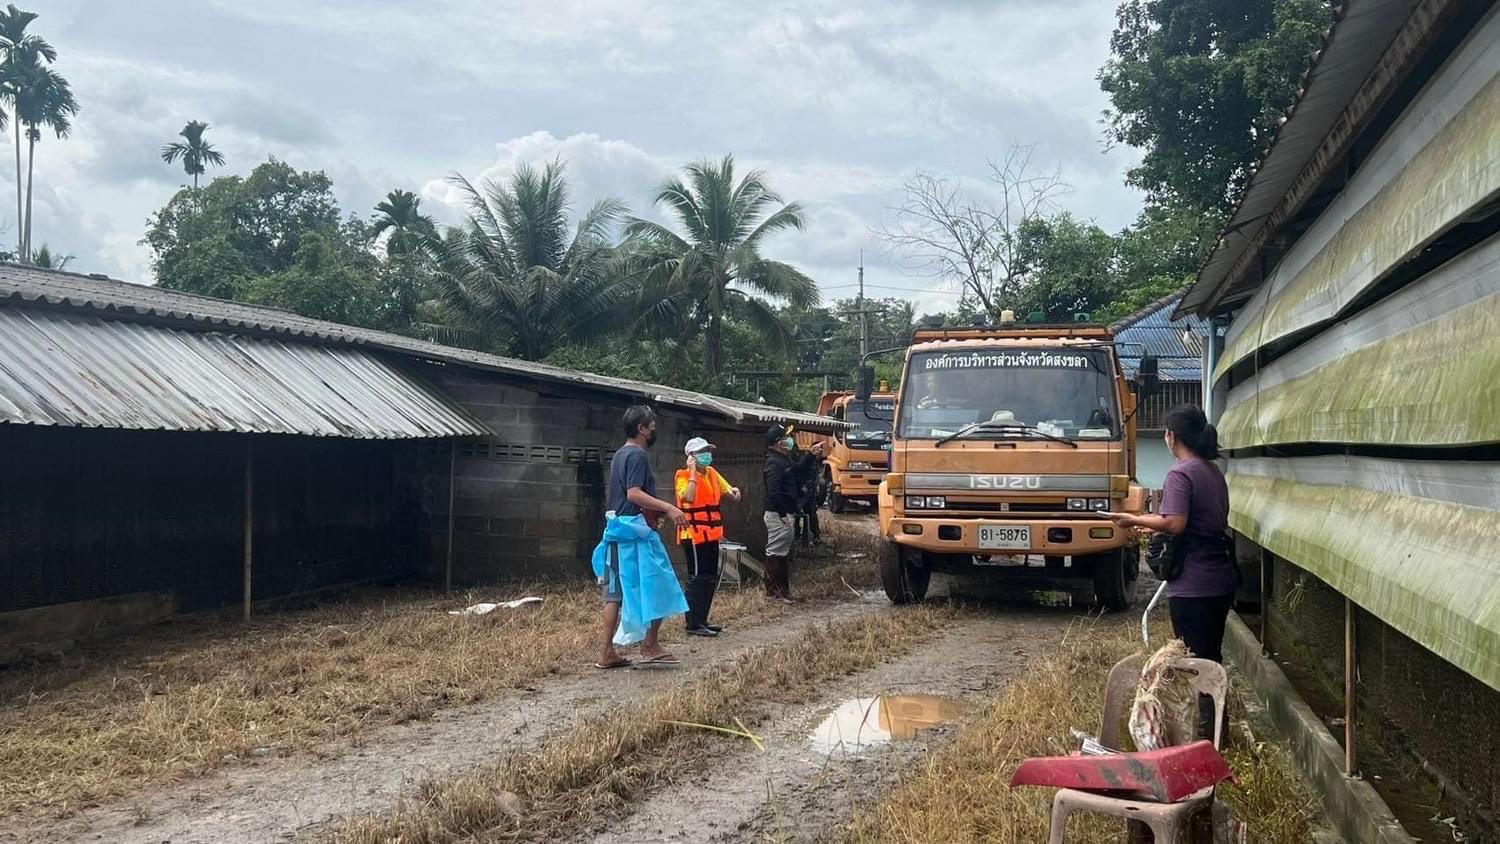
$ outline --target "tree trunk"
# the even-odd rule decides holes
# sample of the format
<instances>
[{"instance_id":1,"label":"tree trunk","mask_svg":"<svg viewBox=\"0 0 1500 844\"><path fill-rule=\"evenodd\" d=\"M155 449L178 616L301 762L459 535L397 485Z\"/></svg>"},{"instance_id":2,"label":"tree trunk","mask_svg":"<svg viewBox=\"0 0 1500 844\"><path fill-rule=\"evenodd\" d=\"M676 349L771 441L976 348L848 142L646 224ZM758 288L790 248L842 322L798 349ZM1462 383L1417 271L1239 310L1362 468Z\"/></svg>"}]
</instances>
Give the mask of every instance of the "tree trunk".
<instances>
[{"instance_id":1,"label":"tree trunk","mask_svg":"<svg viewBox=\"0 0 1500 844\"><path fill-rule=\"evenodd\" d=\"M28 256L28 264L32 249L31 231L32 227L32 204L34 169L34 156L35 138L28 136L27 181L25 203L25 210L26 214L23 239L25 252Z\"/></svg>"},{"instance_id":2,"label":"tree trunk","mask_svg":"<svg viewBox=\"0 0 1500 844\"><path fill-rule=\"evenodd\" d=\"M723 322L725 302L724 292L728 282L715 273L712 280L713 287L709 292L709 303L710 320L706 340L707 375L716 382L722 366Z\"/></svg>"},{"instance_id":3,"label":"tree trunk","mask_svg":"<svg viewBox=\"0 0 1500 844\"><path fill-rule=\"evenodd\" d=\"M24 241L22 180L20 130L20 122L18 118L13 118L13 127L15 131L16 187L17 213L17 253L16 260L21 263L29 263L29 259L24 250Z\"/></svg>"}]
</instances>

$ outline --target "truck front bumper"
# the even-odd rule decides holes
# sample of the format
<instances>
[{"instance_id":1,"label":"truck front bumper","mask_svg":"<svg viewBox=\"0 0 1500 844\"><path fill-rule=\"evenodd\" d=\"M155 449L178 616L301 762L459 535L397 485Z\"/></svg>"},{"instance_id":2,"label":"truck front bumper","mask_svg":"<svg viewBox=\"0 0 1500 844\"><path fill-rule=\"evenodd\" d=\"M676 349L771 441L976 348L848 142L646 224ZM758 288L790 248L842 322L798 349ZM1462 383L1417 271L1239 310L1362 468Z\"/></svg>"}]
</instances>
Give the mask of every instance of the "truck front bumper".
<instances>
[{"instance_id":1,"label":"truck front bumper","mask_svg":"<svg viewBox=\"0 0 1500 844\"><path fill-rule=\"evenodd\" d=\"M834 476L834 486L837 491L846 498L868 498L873 500L878 495L879 487L885 476L884 472L844 472Z\"/></svg>"},{"instance_id":2,"label":"truck front bumper","mask_svg":"<svg viewBox=\"0 0 1500 844\"><path fill-rule=\"evenodd\" d=\"M1110 551L1132 544L1134 540L1128 532L1102 519L1042 518L1038 519L956 519L925 515L921 516L896 514L891 518L888 538L901 545L941 554L1082 556ZM1026 528L1027 534L1026 547L1018 547L1017 528Z\"/></svg>"}]
</instances>

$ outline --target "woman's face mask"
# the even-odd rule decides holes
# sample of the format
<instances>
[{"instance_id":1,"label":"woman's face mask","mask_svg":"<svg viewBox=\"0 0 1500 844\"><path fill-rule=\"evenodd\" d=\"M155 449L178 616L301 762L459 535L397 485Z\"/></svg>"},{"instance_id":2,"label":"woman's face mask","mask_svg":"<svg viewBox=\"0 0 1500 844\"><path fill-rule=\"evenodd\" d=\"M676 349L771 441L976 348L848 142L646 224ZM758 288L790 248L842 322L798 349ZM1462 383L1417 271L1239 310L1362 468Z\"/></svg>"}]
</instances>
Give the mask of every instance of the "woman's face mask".
<instances>
[{"instance_id":1,"label":"woman's face mask","mask_svg":"<svg viewBox=\"0 0 1500 844\"><path fill-rule=\"evenodd\" d=\"M694 455L697 464L701 467L709 467L713 462L713 454L705 452Z\"/></svg>"}]
</instances>

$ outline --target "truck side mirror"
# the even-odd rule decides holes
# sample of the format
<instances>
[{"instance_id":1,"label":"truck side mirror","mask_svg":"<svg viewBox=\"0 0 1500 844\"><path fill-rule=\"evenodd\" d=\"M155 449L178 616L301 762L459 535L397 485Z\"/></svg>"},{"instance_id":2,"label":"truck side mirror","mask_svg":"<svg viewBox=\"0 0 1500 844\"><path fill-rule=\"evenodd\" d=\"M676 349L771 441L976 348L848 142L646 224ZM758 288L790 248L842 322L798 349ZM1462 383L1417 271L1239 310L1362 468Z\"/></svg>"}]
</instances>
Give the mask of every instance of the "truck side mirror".
<instances>
[{"instance_id":1,"label":"truck side mirror","mask_svg":"<svg viewBox=\"0 0 1500 844\"><path fill-rule=\"evenodd\" d=\"M858 380L856 392L856 397L861 401L868 401L874 391L875 372L873 367L867 366L860 366L858 373Z\"/></svg>"},{"instance_id":2,"label":"truck side mirror","mask_svg":"<svg viewBox=\"0 0 1500 844\"><path fill-rule=\"evenodd\" d=\"M1159 389L1159 363L1156 357L1147 355L1140 358L1137 375L1137 394L1143 398L1155 394Z\"/></svg>"}]
</instances>

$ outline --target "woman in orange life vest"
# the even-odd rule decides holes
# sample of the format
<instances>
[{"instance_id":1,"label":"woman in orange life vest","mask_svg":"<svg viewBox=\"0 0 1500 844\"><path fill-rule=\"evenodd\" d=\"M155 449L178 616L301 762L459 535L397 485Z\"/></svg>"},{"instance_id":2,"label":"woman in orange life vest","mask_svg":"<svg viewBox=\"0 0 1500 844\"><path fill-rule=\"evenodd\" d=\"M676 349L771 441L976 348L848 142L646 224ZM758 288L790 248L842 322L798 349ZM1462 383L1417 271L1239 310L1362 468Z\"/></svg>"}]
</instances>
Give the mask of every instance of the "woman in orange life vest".
<instances>
[{"instance_id":1,"label":"woman in orange life vest","mask_svg":"<svg viewBox=\"0 0 1500 844\"><path fill-rule=\"evenodd\" d=\"M679 529L679 539L691 575L685 591L687 600L686 634L707 637L717 636L722 628L708 623L708 616L719 578L719 543L724 537L721 501L726 494L735 502L741 499L741 490L732 486L712 467L714 446L702 437L694 437L685 444L686 466L675 473L675 490L678 507L687 515L688 522Z\"/></svg>"}]
</instances>

